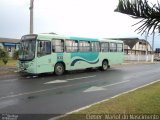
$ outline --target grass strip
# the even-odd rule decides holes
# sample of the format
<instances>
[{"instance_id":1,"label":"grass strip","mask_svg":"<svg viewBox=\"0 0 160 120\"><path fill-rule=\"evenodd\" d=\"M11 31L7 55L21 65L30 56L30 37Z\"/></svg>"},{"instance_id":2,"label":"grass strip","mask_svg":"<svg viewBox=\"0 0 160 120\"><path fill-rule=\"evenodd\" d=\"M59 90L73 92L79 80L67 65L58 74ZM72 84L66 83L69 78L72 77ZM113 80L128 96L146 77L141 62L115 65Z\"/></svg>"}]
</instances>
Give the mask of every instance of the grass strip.
<instances>
[{"instance_id":1,"label":"grass strip","mask_svg":"<svg viewBox=\"0 0 160 120\"><path fill-rule=\"evenodd\" d=\"M112 114L112 115L125 114L141 114L148 115L155 114L160 116L160 82L157 82L153 84L139 89L122 95L115 98L110 99L92 106L88 108L72 114L66 116L59 119L57 120L79 120L94 119L98 119L98 115L100 115L99 118L100 120L101 115ZM89 117L86 115L97 115L95 116L89 116ZM114 119L116 119L115 117Z\"/></svg>"},{"instance_id":2,"label":"grass strip","mask_svg":"<svg viewBox=\"0 0 160 120\"><path fill-rule=\"evenodd\" d=\"M0 67L16 67L17 60L11 59L8 60L7 64L4 64L2 60L0 58Z\"/></svg>"},{"instance_id":3,"label":"grass strip","mask_svg":"<svg viewBox=\"0 0 160 120\"><path fill-rule=\"evenodd\" d=\"M0 77L2 75L6 75L16 73L14 72L16 69L17 60L9 59L7 63L8 64L4 64L2 60L0 60Z\"/></svg>"}]
</instances>

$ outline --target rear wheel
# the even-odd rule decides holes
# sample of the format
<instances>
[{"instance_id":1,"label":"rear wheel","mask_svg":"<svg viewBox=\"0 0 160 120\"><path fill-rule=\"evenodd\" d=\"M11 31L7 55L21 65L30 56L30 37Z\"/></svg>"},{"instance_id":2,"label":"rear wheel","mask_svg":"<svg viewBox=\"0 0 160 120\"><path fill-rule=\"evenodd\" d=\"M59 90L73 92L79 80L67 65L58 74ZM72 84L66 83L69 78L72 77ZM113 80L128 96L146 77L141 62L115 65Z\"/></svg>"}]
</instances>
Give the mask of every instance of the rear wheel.
<instances>
[{"instance_id":1,"label":"rear wheel","mask_svg":"<svg viewBox=\"0 0 160 120\"><path fill-rule=\"evenodd\" d=\"M55 66L54 71L56 75L62 75L64 73L65 69L63 64L61 63L57 63Z\"/></svg>"},{"instance_id":2,"label":"rear wheel","mask_svg":"<svg viewBox=\"0 0 160 120\"><path fill-rule=\"evenodd\" d=\"M102 71L106 71L107 70L109 65L108 66L108 61L104 60L102 63L101 69Z\"/></svg>"}]
</instances>

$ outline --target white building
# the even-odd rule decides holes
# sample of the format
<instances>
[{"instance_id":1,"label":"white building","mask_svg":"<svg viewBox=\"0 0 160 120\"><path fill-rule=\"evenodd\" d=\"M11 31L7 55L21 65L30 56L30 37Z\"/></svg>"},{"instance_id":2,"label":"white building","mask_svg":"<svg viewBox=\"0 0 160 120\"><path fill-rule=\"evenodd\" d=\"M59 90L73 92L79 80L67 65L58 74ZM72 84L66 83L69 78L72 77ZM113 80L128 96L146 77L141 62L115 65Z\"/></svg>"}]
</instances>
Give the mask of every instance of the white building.
<instances>
[{"instance_id":1,"label":"white building","mask_svg":"<svg viewBox=\"0 0 160 120\"><path fill-rule=\"evenodd\" d=\"M140 55L152 54L152 48L148 41L142 39L134 38L125 38L127 39L122 39L124 42L124 48L125 54L129 54Z\"/></svg>"},{"instance_id":2,"label":"white building","mask_svg":"<svg viewBox=\"0 0 160 120\"><path fill-rule=\"evenodd\" d=\"M133 38L110 38L116 40L120 40L124 41L124 46L125 60L128 61L153 61L153 56L152 52L153 54L152 48L148 41L144 40L145 39Z\"/></svg>"},{"instance_id":3,"label":"white building","mask_svg":"<svg viewBox=\"0 0 160 120\"><path fill-rule=\"evenodd\" d=\"M19 39L5 38L0 38L0 48L4 49L8 52L10 57L12 57L14 52L17 48L18 47L18 43L20 40Z\"/></svg>"}]
</instances>

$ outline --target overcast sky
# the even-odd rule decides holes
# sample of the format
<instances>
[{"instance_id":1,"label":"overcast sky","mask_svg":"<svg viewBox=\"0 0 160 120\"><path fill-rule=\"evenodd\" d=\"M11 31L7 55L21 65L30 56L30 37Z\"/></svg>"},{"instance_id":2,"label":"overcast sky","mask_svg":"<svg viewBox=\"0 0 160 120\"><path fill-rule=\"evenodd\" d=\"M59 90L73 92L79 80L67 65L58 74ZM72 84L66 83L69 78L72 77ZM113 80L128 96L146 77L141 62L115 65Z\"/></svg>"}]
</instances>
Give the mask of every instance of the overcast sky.
<instances>
[{"instance_id":1,"label":"overcast sky","mask_svg":"<svg viewBox=\"0 0 160 120\"><path fill-rule=\"evenodd\" d=\"M76 36L85 37L100 37L104 38L105 37L109 38L110 37L114 38L119 37L138 37L144 39L145 37L133 31L139 26L132 27L132 25L138 21L126 15L114 12L114 10L118 4L118 0L34 0L34 33L43 33L54 32L60 34ZM21 38L22 35L29 33L29 12L30 0L0 0L0 37L11 38ZM158 40L160 37L156 35L155 42L155 47L160 47L160 42ZM149 0L149 2L156 3L154 2L158 0ZM151 42L151 36L147 39Z\"/></svg>"}]
</instances>

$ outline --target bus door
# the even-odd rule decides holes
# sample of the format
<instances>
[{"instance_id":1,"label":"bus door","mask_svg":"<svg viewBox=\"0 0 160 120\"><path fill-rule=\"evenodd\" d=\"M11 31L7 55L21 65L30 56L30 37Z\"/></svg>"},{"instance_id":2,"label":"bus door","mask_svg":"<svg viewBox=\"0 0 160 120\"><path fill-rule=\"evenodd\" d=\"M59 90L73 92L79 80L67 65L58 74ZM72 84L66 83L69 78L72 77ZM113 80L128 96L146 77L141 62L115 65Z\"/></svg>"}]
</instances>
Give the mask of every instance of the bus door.
<instances>
[{"instance_id":1,"label":"bus door","mask_svg":"<svg viewBox=\"0 0 160 120\"><path fill-rule=\"evenodd\" d=\"M45 41L47 40L41 41L43 40L39 41L38 40L37 51L37 73L39 73L52 72L54 69L52 65L51 49L51 41Z\"/></svg>"}]
</instances>

